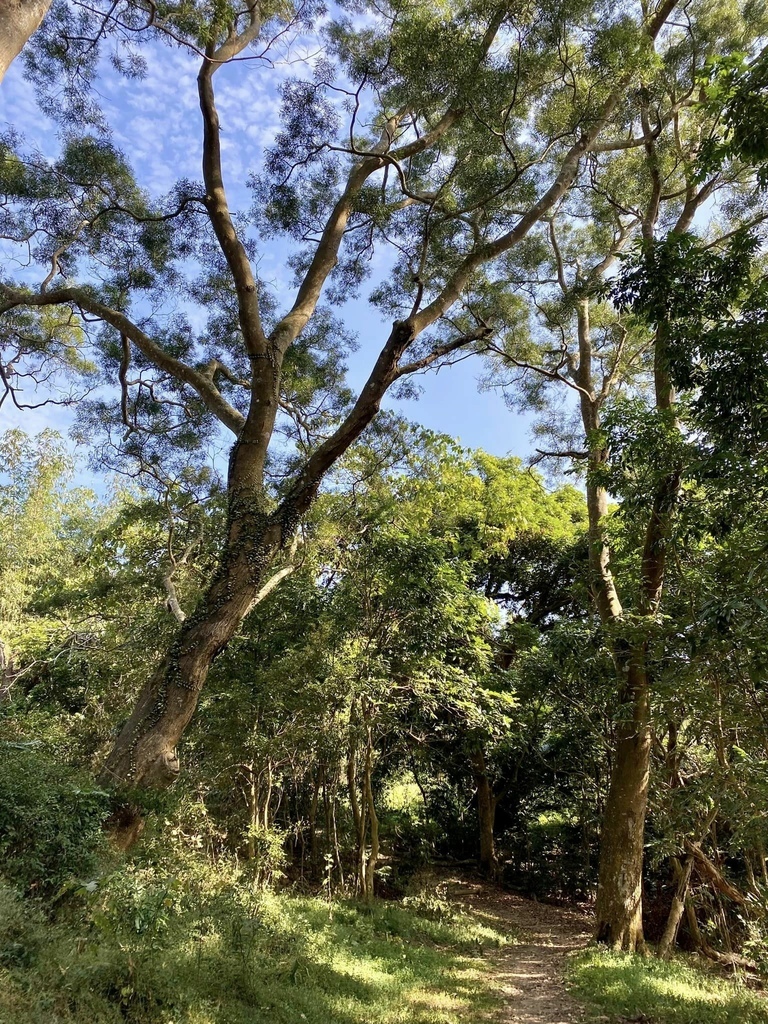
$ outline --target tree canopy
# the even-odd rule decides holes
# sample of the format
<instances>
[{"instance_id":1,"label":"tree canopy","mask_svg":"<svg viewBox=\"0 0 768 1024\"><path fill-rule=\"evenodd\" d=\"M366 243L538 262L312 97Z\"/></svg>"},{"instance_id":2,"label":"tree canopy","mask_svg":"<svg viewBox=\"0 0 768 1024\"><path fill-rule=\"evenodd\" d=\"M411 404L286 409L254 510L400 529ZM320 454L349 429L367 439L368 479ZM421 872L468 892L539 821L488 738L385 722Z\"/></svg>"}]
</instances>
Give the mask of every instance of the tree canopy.
<instances>
[{"instance_id":1,"label":"tree canopy","mask_svg":"<svg viewBox=\"0 0 768 1024\"><path fill-rule=\"evenodd\" d=\"M767 14L762 4L553 2L213 4L1 4L0 75L21 52L10 76L55 131L9 122L0 137L0 407L20 423L0 436L0 741L13 764L0 789L0 873L27 898L78 900L72 872L101 870L111 856L101 832L129 859L170 833L201 851L189 874L229 860L261 890L285 879L369 902L429 861L474 861L487 876L546 897L594 899L596 939L619 951L642 951L648 937L666 957L678 940L721 964L756 970L763 961L767 874L764 826L766 494L768 435L765 94ZM435 390L465 361L532 426L535 452L528 465L512 454L515 427L481 451L420 425L416 399L428 372ZM146 154L160 123L199 164L199 174L166 167L161 189ZM124 120L125 103L148 113L162 60L180 69L175 107L166 117ZM96 929L128 898L123 866L86 910ZM51 424L60 406L71 410L79 453L51 428L25 433L28 417Z\"/></svg>"}]
</instances>

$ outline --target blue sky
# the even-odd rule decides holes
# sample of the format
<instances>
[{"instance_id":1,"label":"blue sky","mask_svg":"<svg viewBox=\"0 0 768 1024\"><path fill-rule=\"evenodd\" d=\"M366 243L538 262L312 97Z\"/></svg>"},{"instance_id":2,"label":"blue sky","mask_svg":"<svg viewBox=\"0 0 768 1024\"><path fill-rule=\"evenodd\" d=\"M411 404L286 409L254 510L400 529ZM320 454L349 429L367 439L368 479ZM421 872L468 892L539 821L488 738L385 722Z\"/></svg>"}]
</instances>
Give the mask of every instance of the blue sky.
<instances>
[{"instance_id":1,"label":"blue sky","mask_svg":"<svg viewBox=\"0 0 768 1024\"><path fill-rule=\"evenodd\" d=\"M178 178L200 179L200 124L195 83L199 59L180 50L157 44L147 49L148 72L145 78L135 82L119 76L105 63L97 88L116 143L129 158L140 184L157 196L168 192ZM418 401L384 403L399 408L412 420L459 438L463 444L501 455L511 453L524 457L531 451L529 418L510 412L499 392L479 392L478 381L484 370L479 360L472 358L439 372L422 375L418 382L424 391ZM297 64L285 64L269 69L252 64L223 68L216 76L217 103L221 122L225 180L232 208L248 207L250 198L245 186L248 173L259 166L261 153L279 127L278 84L297 72ZM58 148L57 126L39 111L31 85L23 79L21 62L17 60L0 87L0 124L10 123L47 156L55 156ZM360 347L350 360L350 383L357 389L367 374L390 327L364 298L387 267L383 260L374 265L374 278L365 284L360 298L345 305L343 315L347 325L359 336ZM73 419L71 411L51 406L19 414L6 403L0 411L0 430L16 424L31 433L50 426L66 434ZM287 303L291 294L291 272L286 265L287 248L283 243L265 245L258 271ZM300 43L291 56L302 56Z\"/></svg>"}]
</instances>

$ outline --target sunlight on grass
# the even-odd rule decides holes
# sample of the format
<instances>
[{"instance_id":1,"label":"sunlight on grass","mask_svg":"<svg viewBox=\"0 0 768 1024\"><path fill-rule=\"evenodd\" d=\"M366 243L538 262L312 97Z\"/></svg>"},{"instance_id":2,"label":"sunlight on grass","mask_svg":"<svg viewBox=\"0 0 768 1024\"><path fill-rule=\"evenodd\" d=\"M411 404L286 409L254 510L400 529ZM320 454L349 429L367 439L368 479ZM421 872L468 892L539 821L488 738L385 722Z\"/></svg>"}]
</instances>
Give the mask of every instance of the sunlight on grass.
<instances>
[{"instance_id":1,"label":"sunlight on grass","mask_svg":"<svg viewBox=\"0 0 768 1024\"><path fill-rule=\"evenodd\" d=\"M490 990L484 955L510 941L507 935L451 907L447 910L381 902L369 907L347 901L330 906L320 899L267 892L247 895L242 888L222 889L214 901L209 878L209 903L182 905L151 938L111 926L93 927L78 940L66 922L22 936L31 953L5 972L0 959L0 1023L32 1024L53 1019L62 1024L287 1024L482 1024L498 1005L498 995Z\"/></svg>"},{"instance_id":2,"label":"sunlight on grass","mask_svg":"<svg viewBox=\"0 0 768 1024\"><path fill-rule=\"evenodd\" d=\"M574 994L585 1002L589 1010L615 1021L646 1018L657 1024L768 1024L768 1003L763 997L746 989L737 982L724 979L695 964L691 959L681 958L668 962L591 948L572 958L569 969L569 978Z\"/></svg>"}]
</instances>

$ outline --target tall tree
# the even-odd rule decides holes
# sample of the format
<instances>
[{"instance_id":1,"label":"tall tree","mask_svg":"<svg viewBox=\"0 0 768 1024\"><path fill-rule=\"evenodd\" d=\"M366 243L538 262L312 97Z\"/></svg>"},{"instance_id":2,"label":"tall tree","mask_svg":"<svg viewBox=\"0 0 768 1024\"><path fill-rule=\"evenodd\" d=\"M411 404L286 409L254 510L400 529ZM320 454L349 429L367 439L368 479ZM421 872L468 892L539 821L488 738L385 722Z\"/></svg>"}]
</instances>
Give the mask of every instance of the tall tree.
<instances>
[{"instance_id":1,"label":"tall tree","mask_svg":"<svg viewBox=\"0 0 768 1024\"><path fill-rule=\"evenodd\" d=\"M652 11L611 13L603 4L557 5L521 11L494 6L432 10L428 5L379 9L373 26L360 31L350 22L335 23L320 40L328 59L318 62L312 79L299 79L283 88L285 125L254 184L261 245L272 230L290 231L301 244L294 260L299 284L287 312L278 313L255 269L256 243L244 220L232 212L224 180L221 134L214 84L222 66L248 69L247 58L292 27L308 33L320 10L306 3L285 18L272 15L255 3L244 11L219 7L202 28L179 27L182 42L202 54L196 83L202 132L202 184L182 182L162 204L137 187L124 156L103 138L70 138L56 163L5 154L3 187L10 199L4 233L23 242L32 230L41 242L33 252L44 276L37 290L8 282L0 290L7 337L32 334L43 349L49 340L36 312L58 307L90 331L98 324L104 372L120 384L112 438L152 469L170 452L186 454L223 427L235 436L227 474L228 518L217 573L194 614L187 617L165 659L150 676L108 760L104 777L120 785L163 786L178 774L177 744L194 712L212 660L225 647L249 611L282 577L299 521L312 504L325 475L373 419L387 390L399 379L451 359L451 355L524 316L519 306L505 301L494 270L554 210L597 154L644 144L625 130L627 89L645 75L651 47L676 4L666 0ZM268 475L268 454L281 409L304 419L281 387L302 340L322 335L321 294L341 296L360 280L373 245L394 252L398 264L377 290L377 303L395 320L357 397L331 419L321 417L308 441L302 435L275 491ZM177 289L210 311L206 332L198 333L170 308ZM349 115L343 132L331 96L343 87ZM202 277L185 282L189 259L202 261ZM346 77L333 80L334 59Z\"/></svg>"},{"instance_id":2,"label":"tall tree","mask_svg":"<svg viewBox=\"0 0 768 1024\"><path fill-rule=\"evenodd\" d=\"M38 28L50 6L50 0L3 0L0 4L0 83L13 61L19 54L29 39Z\"/></svg>"},{"instance_id":3,"label":"tall tree","mask_svg":"<svg viewBox=\"0 0 768 1024\"><path fill-rule=\"evenodd\" d=\"M517 398L547 411L543 432L555 441L539 455L569 460L586 471L593 595L596 607L612 641L619 697L611 784L604 815L597 909L597 938L614 946L631 949L641 946L643 846L651 751L649 637L660 612L671 532L684 469L684 442L670 369L670 350L676 343L673 326L660 314L641 323L605 302L605 281L633 239L638 237L648 260L664 240L692 231L715 199L734 219L726 228L710 227L712 246L736 224L758 221L765 215L749 169L735 162L702 172L700 157L706 140L719 132L719 115L700 103L705 60L716 54L749 47L761 28L746 5L741 20L712 19L707 11L690 9L672 34L675 44L656 47L656 74L646 73L629 101L627 145L595 154L588 187L566 198L547 224L548 260L514 268L538 305L540 335L510 335L502 347L492 343L503 365L516 371ZM605 418L612 408L618 430L656 446L655 455L624 500L640 511L635 573L622 584L613 571L608 509L610 476L605 471L612 458L621 459L605 431ZM574 403L553 409L549 395L566 386L573 393ZM623 392L636 396L643 411L630 420L630 406L615 407ZM670 286L681 284L670 264Z\"/></svg>"}]
</instances>

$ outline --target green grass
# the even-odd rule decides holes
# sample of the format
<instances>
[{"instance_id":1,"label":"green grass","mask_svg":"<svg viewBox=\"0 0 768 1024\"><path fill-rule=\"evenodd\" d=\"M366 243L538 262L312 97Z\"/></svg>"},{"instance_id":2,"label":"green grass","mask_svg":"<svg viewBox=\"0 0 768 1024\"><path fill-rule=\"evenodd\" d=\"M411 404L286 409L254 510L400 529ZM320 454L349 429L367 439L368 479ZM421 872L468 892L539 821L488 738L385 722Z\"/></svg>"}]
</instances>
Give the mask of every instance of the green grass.
<instances>
[{"instance_id":1,"label":"green grass","mask_svg":"<svg viewBox=\"0 0 768 1024\"><path fill-rule=\"evenodd\" d=\"M684 958L666 961L590 948L572 958L569 968L569 980L574 994L584 1002L587 1008L587 1020L619 1021L640 1020L661 1024L768 1024L768 1002L759 995L748 990L736 982L724 979Z\"/></svg>"},{"instance_id":2,"label":"green grass","mask_svg":"<svg viewBox=\"0 0 768 1024\"><path fill-rule=\"evenodd\" d=\"M497 928L453 911L445 914L414 904L380 903L369 909L346 901L329 906L317 898L249 892L241 883L223 885L214 893L209 879L203 899L187 876L181 888L145 872L132 880L130 913L123 875L117 888L50 927L6 892L6 927L0 920L0 1024L189 1024L460 1024L486 1021L498 999L488 988L484 952L511 940Z\"/></svg>"}]
</instances>

